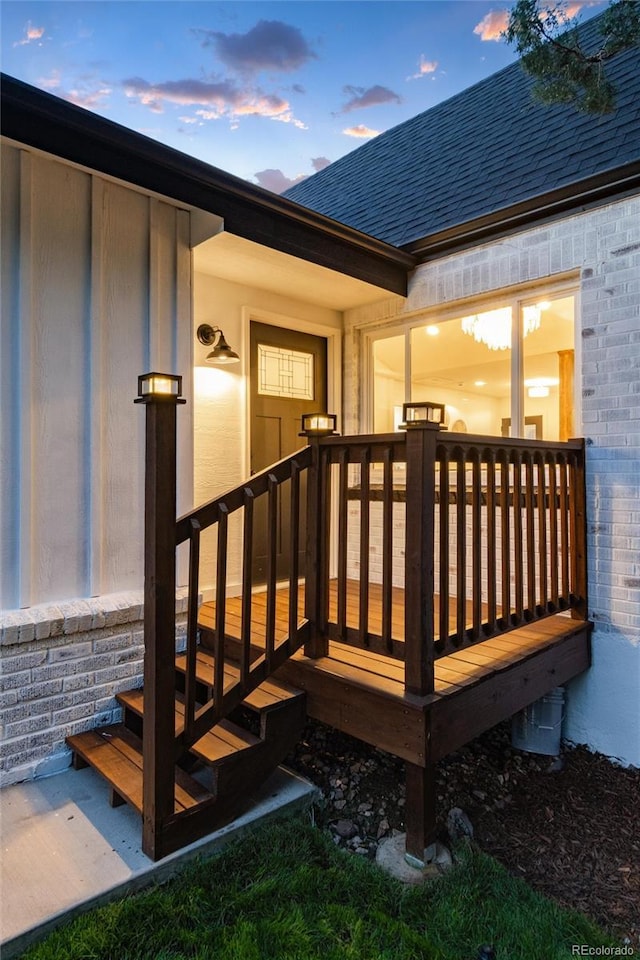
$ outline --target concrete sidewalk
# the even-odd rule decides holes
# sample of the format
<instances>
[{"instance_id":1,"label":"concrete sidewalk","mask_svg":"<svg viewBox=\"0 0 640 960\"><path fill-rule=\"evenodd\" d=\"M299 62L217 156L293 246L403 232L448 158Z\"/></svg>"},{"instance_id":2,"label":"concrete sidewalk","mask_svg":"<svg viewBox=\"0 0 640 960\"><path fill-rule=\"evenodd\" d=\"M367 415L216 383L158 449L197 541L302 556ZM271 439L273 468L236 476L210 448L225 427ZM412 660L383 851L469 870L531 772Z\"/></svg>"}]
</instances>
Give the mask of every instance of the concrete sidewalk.
<instances>
[{"instance_id":1,"label":"concrete sidewalk","mask_svg":"<svg viewBox=\"0 0 640 960\"><path fill-rule=\"evenodd\" d=\"M229 825L155 864L141 850L141 823L139 815L128 806L109 807L106 784L90 767L5 788L0 793L0 821L2 852L0 879L2 960L18 956L28 945L79 913L152 883L166 880L185 862L199 855L210 853L267 817L290 814L311 804L318 794L318 789L284 768L277 769L256 795L249 810Z\"/></svg>"}]
</instances>

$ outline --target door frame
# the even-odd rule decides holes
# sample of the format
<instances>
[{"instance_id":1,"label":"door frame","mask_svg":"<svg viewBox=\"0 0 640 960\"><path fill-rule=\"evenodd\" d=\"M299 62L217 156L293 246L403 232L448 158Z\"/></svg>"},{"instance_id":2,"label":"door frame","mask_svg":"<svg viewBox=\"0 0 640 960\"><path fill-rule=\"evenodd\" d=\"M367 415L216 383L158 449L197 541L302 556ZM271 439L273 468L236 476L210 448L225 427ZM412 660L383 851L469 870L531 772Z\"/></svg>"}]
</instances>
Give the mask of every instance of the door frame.
<instances>
[{"instance_id":1,"label":"door frame","mask_svg":"<svg viewBox=\"0 0 640 960\"><path fill-rule=\"evenodd\" d=\"M248 357L250 338L250 325L252 321L327 338L327 396L328 412L336 413L339 430L342 419L342 329L314 322L275 313L247 306L242 308L242 341L243 355ZM245 380L245 419L244 474L248 477L250 468L251 420L250 378L247 363L247 374ZM305 445L301 437L301 446Z\"/></svg>"}]
</instances>

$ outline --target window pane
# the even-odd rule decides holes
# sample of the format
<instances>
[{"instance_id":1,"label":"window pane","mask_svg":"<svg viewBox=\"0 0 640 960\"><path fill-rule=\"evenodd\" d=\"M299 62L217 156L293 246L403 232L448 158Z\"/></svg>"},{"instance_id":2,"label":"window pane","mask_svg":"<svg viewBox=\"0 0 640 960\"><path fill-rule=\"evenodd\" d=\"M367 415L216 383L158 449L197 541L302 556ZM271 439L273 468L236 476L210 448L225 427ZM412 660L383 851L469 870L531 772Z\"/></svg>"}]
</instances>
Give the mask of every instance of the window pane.
<instances>
[{"instance_id":1,"label":"window pane","mask_svg":"<svg viewBox=\"0 0 640 960\"><path fill-rule=\"evenodd\" d=\"M524 393L525 435L547 440L565 440L576 435L574 400L574 296L567 296L551 301L543 301L523 306L525 323L528 309L532 312L533 322L539 319L539 326L525 336L523 345L524 365Z\"/></svg>"},{"instance_id":2,"label":"window pane","mask_svg":"<svg viewBox=\"0 0 640 960\"><path fill-rule=\"evenodd\" d=\"M396 336L374 341L373 348L373 432L378 433L393 432L401 421L402 415L402 405L405 399L405 333Z\"/></svg>"},{"instance_id":3,"label":"window pane","mask_svg":"<svg viewBox=\"0 0 640 960\"><path fill-rule=\"evenodd\" d=\"M479 313L413 329L411 333L411 401L424 400L445 404L445 423L450 431L500 436L505 426L509 430L511 393L510 389L511 361L510 337L511 308L501 303Z\"/></svg>"}]
</instances>

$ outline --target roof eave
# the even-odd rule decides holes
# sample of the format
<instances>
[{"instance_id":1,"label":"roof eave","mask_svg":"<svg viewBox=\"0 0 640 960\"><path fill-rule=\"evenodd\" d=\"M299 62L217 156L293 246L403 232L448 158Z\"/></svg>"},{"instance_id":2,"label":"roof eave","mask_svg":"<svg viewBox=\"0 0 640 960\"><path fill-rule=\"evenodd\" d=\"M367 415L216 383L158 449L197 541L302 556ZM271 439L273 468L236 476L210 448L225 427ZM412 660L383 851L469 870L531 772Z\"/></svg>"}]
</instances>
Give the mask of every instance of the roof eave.
<instances>
[{"instance_id":1,"label":"roof eave","mask_svg":"<svg viewBox=\"0 0 640 960\"><path fill-rule=\"evenodd\" d=\"M568 185L508 206L478 218L464 222L402 245L401 249L413 255L420 263L432 260L536 226L635 194L640 190L640 160L629 164L608 170Z\"/></svg>"},{"instance_id":2,"label":"roof eave","mask_svg":"<svg viewBox=\"0 0 640 960\"><path fill-rule=\"evenodd\" d=\"M406 296L408 273L417 263L413 255L232 175L10 77L1 75L1 114L2 134L10 139L196 208L222 216L227 232L378 286L384 290Z\"/></svg>"}]
</instances>

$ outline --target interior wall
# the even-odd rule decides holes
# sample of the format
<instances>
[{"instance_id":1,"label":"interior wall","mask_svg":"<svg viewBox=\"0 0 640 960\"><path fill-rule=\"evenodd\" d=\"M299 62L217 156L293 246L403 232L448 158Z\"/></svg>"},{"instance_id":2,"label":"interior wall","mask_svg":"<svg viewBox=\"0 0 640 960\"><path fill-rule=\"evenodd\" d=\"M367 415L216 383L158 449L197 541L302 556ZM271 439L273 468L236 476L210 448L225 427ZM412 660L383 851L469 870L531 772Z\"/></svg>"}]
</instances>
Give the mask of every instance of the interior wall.
<instances>
[{"instance_id":1,"label":"interior wall","mask_svg":"<svg viewBox=\"0 0 640 960\"><path fill-rule=\"evenodd\" d=\"M154 370L182 373L188 399L191 378L189 213L28 149L2 144L2 353L0 485L0 607L11 608L141 588L143 580L144 412L133 405L139 374ZM179 509L186 510L192 502L191 412L189 404L179 410Z\"/></svg>"},{"instance_id":2,"label":"interior wall","mask_svg":"<svg viewBox=\"0 0 640 960\"><path fill-rule=\"evenodd\" d=\"M300 321L342 331L342 312L306 303L253 287L224 280L202 273L194 272L194 317L193 338L195 355L194 384L194 504L200 504L209 501L240 482L248 475L247 453L249 352L248 317L267 322L272 314L289 321L293 330ZM205 358L210 349L197 342L196 331L201 322L221 327L230 346L240 354L240 363L225 368L206 365ZM231 592L240 592L242 530L239 517L233 517L229 526L228 582ZM201 538L201 588L208 599L215 584L215 533L207 530Z\"/></svg>"}]
</instances>

